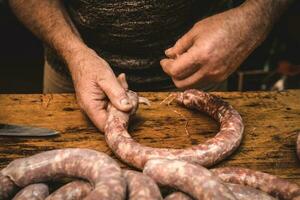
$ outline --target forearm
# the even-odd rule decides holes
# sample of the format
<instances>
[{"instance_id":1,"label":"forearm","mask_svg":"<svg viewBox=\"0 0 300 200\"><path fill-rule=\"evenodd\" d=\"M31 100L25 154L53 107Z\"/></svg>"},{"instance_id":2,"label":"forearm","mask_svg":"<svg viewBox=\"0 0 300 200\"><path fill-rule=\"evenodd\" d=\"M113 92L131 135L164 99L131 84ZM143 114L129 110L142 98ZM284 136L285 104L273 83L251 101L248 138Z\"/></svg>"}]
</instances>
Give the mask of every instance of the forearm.
<instances>
[{"instance_id":1,"label":"forearm","mask_svg":"<svg viewBox=\"0 0 300 200\"><path fill-rule=\"evenodd\" d=\"M293 3L293 0L247 0L244 4L243 6L247 6L252 8L255 13L257 18L260 18L260 20L266 20L272 26L280 16L287 8L292 1Z\"/></svg>"},{"instance_id":2,"label":"forearm","mask_svg":"<svg viewBox=\"0 0 300 200\"><path fill-rule=\"evenodd\" d=\"M249 31L244 32L251 34L246 38L250 38L254 40L254 47L258 46L266 37L272 28L274 24L280 16L287 8L292 1L293 0L246 0L240 7L236 8L240 14L239 16L243 18L244 22L243 23L247 25L242 27L242 28Z\"/></svg>"},{"instance_id":3,"label":"forearm","mask_svg":"<svg viewBox=\"0 0 300 200\"><path fill-rule=\"evenodd\" d=\"M79 51L85 48L87 48L81 39L79 34L74 26L71 21L67 13L61 0L9 0L10 5L13 11L22 23L34 33L38 37L44 41L47 45L51 46L64 61L67 62Z\"/></svg>"}]
</instances>

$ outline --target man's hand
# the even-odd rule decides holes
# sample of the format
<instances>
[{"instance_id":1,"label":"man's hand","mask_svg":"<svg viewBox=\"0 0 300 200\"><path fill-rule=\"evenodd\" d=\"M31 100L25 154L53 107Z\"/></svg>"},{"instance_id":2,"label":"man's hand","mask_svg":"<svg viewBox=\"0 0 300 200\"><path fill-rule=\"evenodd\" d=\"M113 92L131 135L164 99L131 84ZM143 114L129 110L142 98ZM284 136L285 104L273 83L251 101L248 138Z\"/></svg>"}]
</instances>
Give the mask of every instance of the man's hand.
<instances>
[{"instance_id":1,"label":"man's hand","mask_svg":"<svg viewBox=\"0 0 300 200\"><path fill-rule=\"evenodd\" d=\"M270 17L262 16L265 11L260 9L256 3L250 3L207 18L196 23L192 29L176 42L173 47L165 51L165 55L169 58L161 60L161 65L163 69L172 79L175 85L179 88L194 87L192 86L204 87L212 83L216 83L224 81L229 75L235 71L238 67L246 58L265 38L272 24Z\"/></svg>"},{"instance_id":2,"label":"man's hand","mask_svg":"<svg viewBox=\"0 0 300 200\"><path fill-rule=\"evenodd\" d=\"M78 101L79 105L98 128L103 131L106 121L106 106L109 100L117 109L127 112L131 110L132 106L126 94L127 83L123 74L117 79L107 62L102 59L92 50L84 44L77 30L70 19L62 1L60 0L9 0L10 5L20 20L48 45L53 48L67 65L71 73Z\"/></svg>"},{"instance_id":3,"label":"man's hand","mask_svg":"<svg viewBox=\"0 0 300 200\"><path fill-rule=\"evenodd\" d=\"M67 63L71 72L73 80L77 98L78 103L81 108L89 117L98 128L103 132L106 121L107 114L106 109L108 101L109 101L116 107L121 110L126 112L131 110L132 105L127 96L126 93L128 86L125 79L125 75L121 74L117 79L115 76L108 63L97 55L94 51L89 49L90 50L86 50L80 51L76 57Z\"/></svg>"}]
</instances>

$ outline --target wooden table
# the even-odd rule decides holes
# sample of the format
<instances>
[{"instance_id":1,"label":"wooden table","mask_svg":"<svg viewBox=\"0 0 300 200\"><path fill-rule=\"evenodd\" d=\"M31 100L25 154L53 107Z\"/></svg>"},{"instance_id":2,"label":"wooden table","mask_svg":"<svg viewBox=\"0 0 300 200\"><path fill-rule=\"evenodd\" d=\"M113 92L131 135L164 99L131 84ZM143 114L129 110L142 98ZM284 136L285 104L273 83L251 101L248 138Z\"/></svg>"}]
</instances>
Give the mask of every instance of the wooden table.
<instances>
[{"instance_id":1,"label":"wooden table","mask_svg":"<svg viewBox=\"0 0 300 200\"><path fill-rule=\"evenodd\" d=\"M244 139L238 150L226 160L216 166L236 166L245 167L270 173L300 183L300 163L297 159L295 151L296 130L300 130L300 90L292 90L284 92L253 92L241 93L237 92L215 93L235 107L242 115L245 125ZM42 151L70 147L91 148L112 155L104 140L103 135L96 130L80 111L72 94L61 94L45 95L36 94L32 95L0 95L0 123L9 123L30 125L51 128L61 132L60 136L47 138L18 138L0 137L0 169L14 159L31 155ZM139 95L149 98L153 104L149 107L142 104L130 127L132 137L140 143L154 147L183 148L200 143L214 136L218 129L218 124L206 115L179 107L174 103L169 106L160 103L169 93L142 93ZM185 129L186 118L189 122L188 129L190 135L186 136Z\"/></svg>"}]
</instances>

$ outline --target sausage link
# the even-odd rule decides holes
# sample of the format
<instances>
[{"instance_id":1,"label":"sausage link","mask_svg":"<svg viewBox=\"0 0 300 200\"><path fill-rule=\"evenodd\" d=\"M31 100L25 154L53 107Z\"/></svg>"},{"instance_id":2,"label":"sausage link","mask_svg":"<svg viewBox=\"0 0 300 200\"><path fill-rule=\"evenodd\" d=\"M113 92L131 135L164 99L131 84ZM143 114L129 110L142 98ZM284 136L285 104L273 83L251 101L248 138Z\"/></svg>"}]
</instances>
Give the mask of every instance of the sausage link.
<instances>
[{"instance_id":1,"label":"sausage link","mask_svg":"<svg viewBox=\"0 0 300 200\"><path fill-rule=\"evenodd\" d=\"M17 193L15 197L11 200L44 200L49 194L49 189L47 185L40 183L38 184L34 184L27 186Z\"/></svg>"},{"instance_id":2,"label":"sausage link","mask_svg":"<svg viewBox=\"0 0 300 200\"><path fill-rule=\"evenodd\" d=\"M54 192L45 199L46 200L80 200L87 196L93 189L91 185L87 182L85 181L81 181L77 180L79 181L74 181L67 184L63 186Z\"/></svg>"},{"instance_id":3,"label":"sausage link","mask_svg":"<svg viewBox=\"0 0 300 200\"><path fill-rule=\"evenodd\" d=\"M8 176L4 176L1 172L0 170L0 200L4 200L9 199L12 195L16 193L17 189L17 187L13 182Z\"/></svg>"},{"instance_id":4,"label":"sausage link","mask_svg":"<svg viewBox=\"0 0 300 200\"><path fill-rule=\"evenodd\" d=\"M127 183L128 193L128 199L131 200L162 200L162 196L161 196L159 188L154 180L142 173L130 170L124 170L123 173Z\"/></svg>"},{"instance_id":5,"label":"sausage link","mask_svg":"<svg viewBox=\"0 0 300 200\"><path fill-rule=\"evenodd\" d=\"M188 194L192 197L198 200L231 200L236 199L230 190L222 183L220 179L215 176L208 170L201 166L189 163L185 161L176 160L158 159L152 159L147 162L143 171L144 173L152 178L159 184L164 186L168 186L173 187Z\"/></svg>"},{"instance_id":6,"label":"sausage link","mask_svg":"<svg viewBox=\"0 0 300 200\"><path fill-rule=\"evenodd\" d=\"M164 200L192 200L192 198L185 194L181 192L176 192L172 193L164 198Z\"/></svg>"},{"instance_id":7,"label":"sausage link","mask_svg":"<svg viewBox=\"0 0 300 200\"><path fill-rule=\"evenodd\" d=\"M227 183L226 185L232 192L238 200L272 200L276 200L275 198L262 191L247 186L236 184Z\"/></svg>"},{"instance_id":8,"label":"sausage link","mask_svg":"<svg viewBox=\"0 0 300 200\"><path fill-rule=\"evenodd\" d=\"M221 179L225 182L238 184L245 185L258 189L267 193L275 197L282 199L289 200L294 198L300 196L300 188L297 184L289 182L276 176L261 172L243 168L225 167L227 168L218 168L210 170Z\"/></svg>"},{"instance_id":9,"label":"sausage link","mask_svg":"<svg viewBox=\"0 0 300 200\"><path fill-rule=\"evenodd\" d=\"M196 163L207 167L215 164L230 155L239 145L241 141L244 127L240 116L237 111L232 108L229 104L217 97L197 90L189 90L185 92L177 94L177 101L181 104L187 107L197 109L205 112L216 120L220 122L220 130L215 137L206 141L205 143L185 149L153 148L141 145L133 140L127 131L129 116L129 114L121 111L112 106L108 106L108 118L105 130L105 135L108 145L119 158L128 164L140 169L142 169L144 165L149 159L156 158L178 159ZM128 94L136 110L138 103L138 98L136 93L129 91Z\"/></svg>"},{"instance_id":10,"label":"sausage link","mask_svg":"<svg viewBox=\"0 0 300 200\"><path fill-rule=\"evenodd\" d=\"M86 149L69 148L71 149L54 150L45 152L26 158L18 159L10 163L7 167L2 170L2 174L9 177L14 183L20 187L23 187L33 183L44 182L48 181L58 176L72 177L81 178L89 181L95 189L85 198L88 199L93 199L120 200L124 199L126 190L126 184L124 178L123 180L121 169L115 161L106 154L92 150Z\"/></svg>"}]
</instances>

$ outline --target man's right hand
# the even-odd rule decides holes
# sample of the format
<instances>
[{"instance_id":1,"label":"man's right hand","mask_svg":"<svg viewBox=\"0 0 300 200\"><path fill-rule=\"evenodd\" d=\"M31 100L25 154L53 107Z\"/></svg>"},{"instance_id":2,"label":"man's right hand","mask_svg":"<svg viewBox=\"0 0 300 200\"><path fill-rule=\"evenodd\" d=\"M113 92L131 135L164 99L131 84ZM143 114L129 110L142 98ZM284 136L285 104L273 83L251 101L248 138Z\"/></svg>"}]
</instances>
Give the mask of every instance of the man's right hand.
<instances>
[{"instance_id":1,"label":"man's right hand","mask_svg":"<svg viewBox=\"0 0 300 200\"><path fill-rule=\"evenodd\" d=\"M126 112L131 110L132 106L126 94L126 90L127 84L124 75L117 79L115 76L108 63L101 58L92 50L87 47L83 42L77 30L71 20L65 8L63 1L59 0L9 0L9 4L16 15L28 28L48 45L53 48L56 52L64 61L68 66L71 73L79 105L85 111L89 117L98 128L103 131L106 120L106 107L108 100L118 109Z\"/></svg>"},{"instance_id":2,"label":"man's right hand","mask_svg":"<svg viewBox=\"0 0 300 200\"><path fill-rule=\"evenodd\" d=\"M132 109L132 104L129 99L126 93L128 86L125 79L125 75L121 74L117 79L108 63L97 55L93 50L89 49L84 49L76 54L76 56L73 56L67 63L71 73L76 93L77 101L82 110L83 110L97 127L103 132L107 117L106 108L109 100L116 108L123 111L128 112Z\"/></svg>"}]
</instances>

